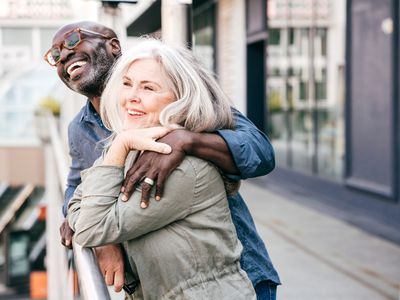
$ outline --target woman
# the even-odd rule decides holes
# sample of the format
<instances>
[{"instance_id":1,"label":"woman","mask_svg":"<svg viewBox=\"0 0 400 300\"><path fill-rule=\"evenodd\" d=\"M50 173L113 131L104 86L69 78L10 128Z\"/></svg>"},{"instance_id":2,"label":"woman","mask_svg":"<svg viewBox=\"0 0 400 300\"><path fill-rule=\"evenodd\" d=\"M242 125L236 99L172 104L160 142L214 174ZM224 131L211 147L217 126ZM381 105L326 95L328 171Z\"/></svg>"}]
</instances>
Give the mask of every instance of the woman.
<instances>
[{"instance_id":1,"label":"woman","mask_svg":"<svg viewBox=\"0 0 400 300\"><path fill-rule=\"evenodd\" d=\"M138 284L133 299L256 299L253 287L245 272L240 267L239 260L242 248L231 219L223 181L217 169L206 161L188 156L167 180L162 201L155 201L145 210L138 205L141 195L139 186L128 202L122 201L120 191L124 177L124 169L128 169L141 150L147 149L149 144L170 130L184 128L197 132L212 131L221 128L232 128L233 122L229 102L211 75L196 61L191 53L184 49L174 49L154 40L144 42L122 56L116 65L102 96L101 107L103 121L114 133L108 149L92 168L82 172L82 181L69 205L68 218L71 227L75 232L75 241L83 246L94 247L111 243L122 243ZM159 151L167 153L171 150L168 145L161 144ZM145 179L149 184L153 180Z\"/></svg>"}]
</instances>

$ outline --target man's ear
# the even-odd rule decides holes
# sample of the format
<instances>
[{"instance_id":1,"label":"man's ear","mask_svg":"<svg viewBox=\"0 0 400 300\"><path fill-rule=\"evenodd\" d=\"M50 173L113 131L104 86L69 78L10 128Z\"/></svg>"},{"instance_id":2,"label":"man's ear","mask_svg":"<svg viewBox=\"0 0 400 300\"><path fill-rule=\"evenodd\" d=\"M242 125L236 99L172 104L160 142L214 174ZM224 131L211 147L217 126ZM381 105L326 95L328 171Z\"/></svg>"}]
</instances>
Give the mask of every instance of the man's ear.
<instances>
[{"instance_id":1,"label":"man's ear","mask_svg":"<svg viewBox=\"0 0 400 300\"><path fill-rule=\"evenodd\" d=\"M114 57L117 57L121 55L121 48L119 40L116 38L112 38L109 43L111 47L112 55L113 53Z\"/></svg>"}]
</instances>

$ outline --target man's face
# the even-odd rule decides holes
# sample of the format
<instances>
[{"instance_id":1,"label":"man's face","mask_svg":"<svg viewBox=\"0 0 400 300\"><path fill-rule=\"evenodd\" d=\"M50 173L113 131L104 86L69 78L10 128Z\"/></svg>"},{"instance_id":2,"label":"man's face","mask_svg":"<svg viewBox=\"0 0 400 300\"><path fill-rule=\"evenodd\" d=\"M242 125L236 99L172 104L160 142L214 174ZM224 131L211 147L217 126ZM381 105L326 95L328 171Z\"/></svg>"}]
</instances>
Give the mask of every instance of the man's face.
<instances>
[{"instance_id":1,"label":"man's face","mask_svg":"<svg viewBox=\"0 0 400 300\"><path fill-rule=\"evenodd\" d=\"M82 41L74 49L67 49L63 44L65 39L65 35L72 30L78 28L71 25L64 27L57 32L53 39L53 46L61 46L60 60L56 66L58 75L63 82L71 89L88 97L100 96L104 88L105 81L108 73L110 71L115 59L110 46L106 47L109 40L97 35L87 34L81 32ZM87 30L92 28L83 28Z\"/></svg>"}]
</instances>

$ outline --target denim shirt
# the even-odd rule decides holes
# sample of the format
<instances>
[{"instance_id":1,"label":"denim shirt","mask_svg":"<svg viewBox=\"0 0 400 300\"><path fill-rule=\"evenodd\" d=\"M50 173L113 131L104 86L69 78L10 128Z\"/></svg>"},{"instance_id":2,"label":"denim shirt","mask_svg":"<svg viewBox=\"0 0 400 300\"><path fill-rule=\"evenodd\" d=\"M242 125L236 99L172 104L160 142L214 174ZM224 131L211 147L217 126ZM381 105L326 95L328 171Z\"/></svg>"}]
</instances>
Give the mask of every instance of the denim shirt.
<instances>
[{"instance_id":1,"label":"denim shirt","mask_svg":"<svg viewBox=\"0 0 400 300\"><path fill-rule=\"evenodd\" d=\"M68 177L63 212L66 217L68 204L76 188L81 182L80 172L92 166L95 160L101 156L105 139L112 133L105 128L100 117L88 100L87 103L71 122L68 128L68 134L70 154L72 161ZM274 154L273 149L267 137L249 120L238 111L233 109L236 125L235 130L219 130L218 132L227 144L241 175L225 175L236 180L265 175L272 171L275 166ZM261 281L268 280L280 285L280 279L271 261L263 241L258 234L252 217L241 195L237 193L227 198L238 237L243 246L243 250L240 261L242 267L247 273L254 286Z\"/></svg>"}]
</instances>

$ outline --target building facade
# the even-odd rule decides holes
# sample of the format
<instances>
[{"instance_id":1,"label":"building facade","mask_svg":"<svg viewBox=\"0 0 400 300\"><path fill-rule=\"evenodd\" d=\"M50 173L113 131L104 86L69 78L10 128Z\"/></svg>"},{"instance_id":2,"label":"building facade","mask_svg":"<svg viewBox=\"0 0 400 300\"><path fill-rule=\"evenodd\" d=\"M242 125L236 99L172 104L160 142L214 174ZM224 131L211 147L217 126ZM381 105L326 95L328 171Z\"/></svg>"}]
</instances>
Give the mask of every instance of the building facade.
<instances>
[{"instance_id":1,"label":"building facade","mask_svg":"<svg viewBox=\"0 0 400 300\"><path fill-rule=\"evenodd\" d=\"M375 1L367 0L194 0L192 4L193 12L193 49L208 67L216 72L221 85L240 110L246 113L255 124L269 135L276 151L277 169L271 176L278 178L279 184L291 186L295 182L304 189L319 190L326 202L343 210L349 209L347 220L351 222L361 216L382 221L388 227L382 231L393 233L396 226L400 226L400 203L399 188L400 182L399 107L399 3L394 0ZM128 30L137 26L144 28L143 23L133 21ZM155 20L161 17L154 9L152 14ZM388 237L399 242L399 234Z\"/></svg>"},{"instance_id":2,"label":"building facade","mask_svg":"<svg viewBox=\"0 0 400 300\"><path fill-rule=\"evenodd\" d=\"M269 0L267 7L268 31L267 50L267 112L266 117L267 131L274 145L279 165L304 173L313 174L331 179L338 180L342 179L344 156L344 83L345 1L289 1Z\"/></svg>"},{"instance_id":3,"label":"building facade","mask_svg":"<svg viewBox=\"0 0 400 300\"><path fill-rule=\"evenodd\" d=\"M342 219L399 243L400 237L398 230L400 226L399 107L399 1L347 0L340 1L318 0L247 0L247 83L256 82L251 69L262 63L267 68L258 71L257 77L262 78L253 89L266 91L256 102L249 98L252 92L247 90L248 115L269 135L276 151L277 171L271 175L275 182L286 188L299 192L299 198L314 198L321 202L314 207L329 207L328 211Z\"/></svg>"}]
</instances>

